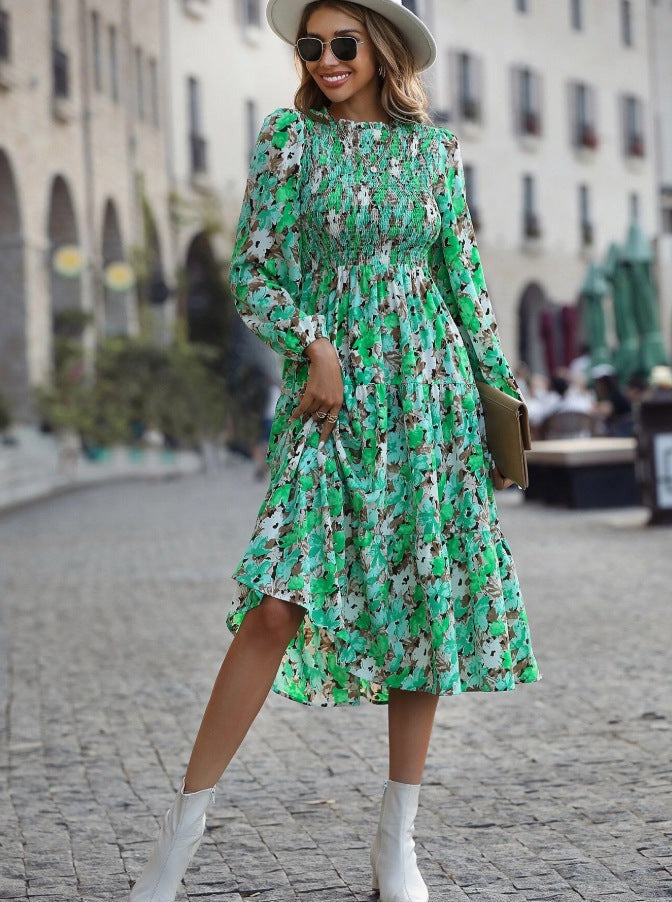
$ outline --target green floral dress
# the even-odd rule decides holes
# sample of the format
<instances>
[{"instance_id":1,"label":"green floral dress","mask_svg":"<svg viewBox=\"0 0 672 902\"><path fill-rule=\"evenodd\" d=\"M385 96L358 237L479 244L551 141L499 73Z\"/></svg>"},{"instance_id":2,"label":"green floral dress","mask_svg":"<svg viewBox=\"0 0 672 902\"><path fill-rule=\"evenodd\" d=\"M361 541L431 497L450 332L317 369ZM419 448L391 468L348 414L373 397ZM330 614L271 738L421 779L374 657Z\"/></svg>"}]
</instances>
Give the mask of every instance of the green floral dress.
<instances>
[{"instance_id":1,"label":"green floral dress","mask_svg":"<svg viewBox=\"0 0 672 902\"><path fill-rule=\"evenodd\" d=\"M475 376L515 395L518 390L500 345L467 206L459 146L452 133L428 125L314 121L293 110L278 110L265 120L253 157L229 276L239 310L247 325L284 358L283 384L269 444L270 483L250 543L234 574L240 589L226 624L233 632L266 594L304 606L304 622L284 655L272 689L300 703L321 705L387 701L390 687L441 694L514 689L515 684L540 679L510 549L499 528ZM314 420L289 422L309 375L305 348L320 336L330 339L340 356L345 394L337 425L322 450Z\"/></svg>"}]
</instances>

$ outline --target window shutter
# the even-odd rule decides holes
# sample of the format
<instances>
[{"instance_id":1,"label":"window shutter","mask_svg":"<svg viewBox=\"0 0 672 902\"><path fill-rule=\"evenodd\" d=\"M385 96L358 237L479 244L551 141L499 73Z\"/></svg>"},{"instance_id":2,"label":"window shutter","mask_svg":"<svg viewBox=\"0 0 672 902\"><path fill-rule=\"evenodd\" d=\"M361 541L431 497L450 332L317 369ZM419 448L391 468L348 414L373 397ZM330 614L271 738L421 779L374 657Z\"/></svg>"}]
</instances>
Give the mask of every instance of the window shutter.
<instances>
[{"instance_id":1,"label":"window shutter","mask_svg":"<svg viewBox=\"0 0 672 902\"><path fill-rule=\"evenodd\" d=\"M478 109L478 121L483 122L485 118L485 101L484 78L484 63L482 57L473 56L473 72L474 86L473 90L474 96Z\"/></svg>"},{"instance_id":2,"label":"window shutter","mask_svg":"<svg viewBox=\"0 0 672 902\"><path fill-rule=\"evenodd\" d=\"M517 66L512 66L510 73L511 94L512 108L511 106L513 129L514 134L520 134L522 130L522 74L521 69Z\"/></svg>"}]
</instances>

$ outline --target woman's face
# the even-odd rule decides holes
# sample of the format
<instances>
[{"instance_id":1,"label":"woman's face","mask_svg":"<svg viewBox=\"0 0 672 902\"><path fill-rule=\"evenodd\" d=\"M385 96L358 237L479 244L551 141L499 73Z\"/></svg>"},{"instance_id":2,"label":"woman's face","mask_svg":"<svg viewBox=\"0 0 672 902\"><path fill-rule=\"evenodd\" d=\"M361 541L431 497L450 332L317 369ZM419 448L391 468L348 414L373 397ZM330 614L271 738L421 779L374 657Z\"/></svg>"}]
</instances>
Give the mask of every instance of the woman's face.
<instances>
[{"instance_id":1,"label":"woman's face","mask_svg":"<svg viewBox=\"0 0 672 902\"><path fill-rule=\"evenodd\" d=\"M319 38L326 43L335 37L350 36L364 42L359 44L356 58L352 61L342 62L335 57L328 42L320 61L306 64L308 72L331 103L343 103L352 99L361 92L378 91L378 74L374 48L368 33L362 24L348 14L337 9L325 6L317 9L310 17L307 24L306 36Z\"/></svg>"}]
</instances>

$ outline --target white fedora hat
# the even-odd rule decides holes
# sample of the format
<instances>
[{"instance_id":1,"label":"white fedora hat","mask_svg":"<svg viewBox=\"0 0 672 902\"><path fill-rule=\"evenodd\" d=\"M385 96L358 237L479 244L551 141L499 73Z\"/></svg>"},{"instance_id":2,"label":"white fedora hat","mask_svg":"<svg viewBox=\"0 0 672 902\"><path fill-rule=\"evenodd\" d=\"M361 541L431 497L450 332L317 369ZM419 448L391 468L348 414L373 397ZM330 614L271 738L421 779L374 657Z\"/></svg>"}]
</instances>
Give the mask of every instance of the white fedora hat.
<instances>
[{"instance_id":1,"label":"white fedora hat","mask_svg":"<svg viewBox=\"0 0 672 902\"><path fill-rule=\"evenodd\" d=\"M402 5L402 0L349 0L383 16L395 25L404 37L413 55L419 70L427 69L434 63L437 53L436 41L423 21ZM295 44L302 15L305 8L312 0L269 0L267 7L267 18L271 28L280 38L293 45Z\"/></svg>"}]
</instances>

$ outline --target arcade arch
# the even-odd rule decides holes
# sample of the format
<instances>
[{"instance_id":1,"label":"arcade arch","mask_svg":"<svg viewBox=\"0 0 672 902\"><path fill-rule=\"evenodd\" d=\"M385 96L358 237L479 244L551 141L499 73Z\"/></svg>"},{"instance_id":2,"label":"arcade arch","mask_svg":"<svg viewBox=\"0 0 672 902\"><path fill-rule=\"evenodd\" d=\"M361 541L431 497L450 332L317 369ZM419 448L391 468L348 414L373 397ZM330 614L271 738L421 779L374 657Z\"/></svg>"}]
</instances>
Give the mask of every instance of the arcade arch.
<instances>
[{"instance_id":1,"label":"arcade arch","mask_svg":"<svg viewBox=\"0 0 672 902\"><path fill-rule=\"evenodd\" d=\"M548 368L545 348L542 333L542 315L551 305L543 287L538 282L531 282L526 286L521 295L518 307L518 359L529 367L531 373L548 374Z\"/></svg>"},{"instance_id":2,"label":"arcade arch","mask_svg":"<svg viewBox=\"0 0 672 902\"><path fill-rule=\"evenodd\" d=\"M70 272L58 271L55 265L55 254L65 246L70 245L79 249L79 234L70 190L65 180L60 174L53 179L50 194L47 231L50 251L49 281L52 316L54 321L54 331L57 335L61 329L59 323L64 314L82 310L82 288L81 267Z\"/></svg>"},{"instance_id":3,"label":"arcade arch","mask_svg":"<svg viewBox=\"0 0 672 902\"><path fill-rule=\"evenodd\" d=\"M0 319L0 389L8 400L15 415L21 415L26 411L29 400L29 381L27 349L27 315L25 289L25 258L19 200L16 182L10 161L6 153L0 149L0 284L2 288L2 315Z\"/></svg>"},{"instance_id":4,"label":"arcade arch","mask_svg":"<svg viewBox=\"0 0 672 902\"><path fill-rule=\"evenodd\" d=\"M112 264L123 262L125 258L124 254L123 243L116 206L112 200L108 199L105 205L103 221L102 242L103 289L104 331L105 336L129 335L131 331L131 295L130 290L117 290L110 287L105 278L107 268Z\"/></svg>"},{"instance_id":5,"label":"arcade arch","mask_svg":"<svg viewBox=\"0 0 672 902\"><path fill-rule=\"evenodd\" d=\"M210 344L220 348L224 347L231 325L233 303L228 289L224 280L209 237L205 231L201 231L193 237L188 247L185 267L186 285L185 308L189 341Z\"/></svg>"}]
</instances>

